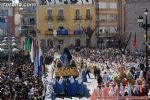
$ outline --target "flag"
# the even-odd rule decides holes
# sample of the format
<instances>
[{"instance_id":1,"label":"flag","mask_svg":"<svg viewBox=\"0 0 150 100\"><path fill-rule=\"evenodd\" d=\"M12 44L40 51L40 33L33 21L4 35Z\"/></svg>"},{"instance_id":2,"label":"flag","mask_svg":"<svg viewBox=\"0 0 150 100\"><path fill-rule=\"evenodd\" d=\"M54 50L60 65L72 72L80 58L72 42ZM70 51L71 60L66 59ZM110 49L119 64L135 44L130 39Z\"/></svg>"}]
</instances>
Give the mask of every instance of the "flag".
<instances>
[{"instance_id":1,"label":"flag","mask_svg":"<svg viewBox=\"0 0 150 100\"><path fill-rule=\"evenodd\" d=\"M38 74L39 61L39 52L38 41L36 41L36 55L34 63L34 76L35 78Z\"/></svg>"},{"instance_id":2,"label":"flag","mask_svg":"<svg viewBox=\"0 0 150 100\"><path fill-rule=\"evenodd\" d=\"M25 53L27 54L29 51L29 44L30 40L31 39L27 38L25 40Z\"/></svg>"},{"instance_id":3,"label":"flag","mask_svg":"<svg viewBox=\"0 0 150 100\"><path fill-rule=\"evenodd\" d=\"M39 45L39 67L38 72L39 70L39 76L42 76L42 64L43 60L41 48Z\"/></svg>"},{"instance_id":4,"label":"flag","mask_svg":"<svg viewBox=\"0 0 150 100\"><path fill-rule=\"evenodd\" d=\"M30 54L30 58L32 63L34 62L34 54L33 45L34 41L32 41Z\"/></svg>"},{"instance_id":5,"label":"flag","mask_svg":"<svg viewBox=\"0 0 150 100\"><path fill-rule=\"evenodd\" d=\"M34 41L33 44L34 57L35 59L36 55L36 39L32 40Z\"/></svg>"},{"instance_id":6,"label":"flag","mask_svg":"<svg viewBox=\"0 0 150 100\"><path fill-rule=\"evenodd\" d=\"M132 45L132 48L136 48L136 32L134 38Z\"/></svg>"}]
</instances>

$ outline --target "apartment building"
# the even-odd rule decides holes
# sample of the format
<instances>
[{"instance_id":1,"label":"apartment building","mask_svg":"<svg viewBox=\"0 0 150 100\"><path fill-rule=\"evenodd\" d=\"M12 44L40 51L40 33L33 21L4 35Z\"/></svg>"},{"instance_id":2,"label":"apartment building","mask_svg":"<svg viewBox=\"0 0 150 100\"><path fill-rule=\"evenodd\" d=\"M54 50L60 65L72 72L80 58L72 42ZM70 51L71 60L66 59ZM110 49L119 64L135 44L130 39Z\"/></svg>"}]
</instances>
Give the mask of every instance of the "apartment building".
<instances>
[{"instance_id":1,"label":"apartment building","mask_svg":"<svg viewBox=\"0 0 150 100\"><path fill-rule=\"evenodd\" d=\"M29 36L36 37L36 28L37 30L36 25L36 5L31 5L29 6L23 6L19 8L20 20L19 27L20 25L20 35L23 36ZM34 4L35 3L36 4L36 0L23 0L19 2L23 4L27 3L30 4L30 3Z\"/></svg>"},{"instance_id":2,"label":"apartment building","mask_svg":"<svg viewBox=\"0 0 150 100\"><path fill-rule=\"evenodd\" d=\"M39 1L39 5L37 9L37 19L38 37L39 39L43 45L41 45L45 48L46 47L61 46L61 48L72 45L75 46L85 46L87 45L86 42L87 37L85 33L83 32L83 28L85 29L88 27L94 28L95 26L95 17L94 0L53 0L49 0L44 2Z\"/></svg>"},{"instance_id":3,"label":"apartment building","mask_svg":"<svg viewBox=\"0 0 150 100\"><path fill-rule=\"evenodd\" d=\"M96 10L95 16L96 14L95 19L95 23L96 27L98 27L97 31L96 32L97 42L97 46L101 48L106 47L115 46L113 42L114 41L112 37L116 34L123 33L124 29L124 0L95 0L96 4L95 2L95 12Z\"/></svg>"},{"instance_id":4,"label":"apartment building","mask_svg":"<svg viewBox=\"0 0 150 100\"><path fill-rule=\"evenodd\" d=\"M14 27L13 13L13 9L10 7L5 7L1 6L0 11L0 36L6 36L8 34L12 34L13 36L14 32L14 28L13 25Z\"/></svg>"}]
</instances>

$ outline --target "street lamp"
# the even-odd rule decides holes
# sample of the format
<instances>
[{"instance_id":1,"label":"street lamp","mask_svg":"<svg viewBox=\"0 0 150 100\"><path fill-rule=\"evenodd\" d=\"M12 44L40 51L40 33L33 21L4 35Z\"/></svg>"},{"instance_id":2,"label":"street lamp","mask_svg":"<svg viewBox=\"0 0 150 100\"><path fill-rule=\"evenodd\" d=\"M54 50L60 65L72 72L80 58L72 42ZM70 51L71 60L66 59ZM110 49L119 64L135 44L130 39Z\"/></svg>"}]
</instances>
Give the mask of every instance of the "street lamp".
<instances>
[{"instance_id":1,"label":"street lamp","mask_svg":"<svg viewBox=\"0 0 150 100\"><path fill-rule=\"evenodd\" d=\"M148 15L147 17L148 13L148 9L146 8L144 12L145 16L145 22L143 16L139 16L138 20L139 26L145 30L146 31L146 35L145 44L146 44L147 44L148 40L148 31L150 27L150 24L148 22ZM148 69L148 46L146 45L146 66Z\"/></svg>"},{"instance_id":2,"label":"street lamp","mask_svg":"<svg viewBox=\"0 0 150 100\"><path fill-rule=\"evenodd\" d=\"M15 53L18 52L18 49L17 48L14 48L17 44L15 43L16 40L15 40L15 37L12 37L8 34L8 37L4 37L4 40L3 40L1 45L2 48L0 48L0 52L8 53L8 73L9 73L9 80L11 76L10 74L11 74L11 52L14 52ZM8 46L8 47L7 47ZM12 47L13 47L13 48ZM6 49L7 48L7 49Z\"/></svg>"}]
</instances>

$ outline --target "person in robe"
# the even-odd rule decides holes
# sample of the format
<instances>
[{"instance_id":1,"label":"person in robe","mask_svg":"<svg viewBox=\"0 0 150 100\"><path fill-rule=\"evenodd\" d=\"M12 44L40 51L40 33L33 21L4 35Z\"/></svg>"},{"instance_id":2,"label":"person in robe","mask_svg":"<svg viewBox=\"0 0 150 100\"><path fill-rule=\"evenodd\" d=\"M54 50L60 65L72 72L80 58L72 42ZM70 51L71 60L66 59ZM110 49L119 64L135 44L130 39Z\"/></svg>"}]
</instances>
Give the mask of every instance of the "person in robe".
<instances>
[{"instance_id":1,"label":"person in robe","mask_svg":"<svg viewBox=\"0 0 150 100\"><path fill-rule=\"evenodd\" d=\"M69 79L67 89L67 94L66 92L67 96L75 96L76 92L76 82L74 78L73 77L72 75Z\"/></svg>"},{"instance_id":2,"label":"person in robe","mask_svg":"<svg viewBox=\"0 0 150 100\"><path fill-rule=\"evenodd\" d=\"M138 85L136 80L134 87L133 85L133 96L138 96Z\"/></svg>"},{"instance_id":3,"label":"person in robe","mask_svg":"<svg viewBox=\"0 0 150 100\"><path fill-rule=\"evenodd\" d=\"M83 95L84 91L83 83L83 79L79 76L80 77L76 79L77 83L76 88L76 94L79 95Z\"/></svg>"},{"instance_id":4,"label":"person in robe","mask_svg":"<svg viewBox=\"0 0 150 100\"><path fill-rule=\"evenodd\" d=\"M81 76L80 74L81 78L82 76L83 82L87 82L86 71L84 67L81 69Z\"/></svg>"},{"instance_id":5,"label":"person in robe","mask_svg":"<svg viewBox=\"0 0 150 100\"><path fill-rule=\"evenodd\" d=\"M51 100L55 100L55 96L53 87L51 83L47 86L47 91L46 92L47 98Z\"/></svg>"},{"instance_id":6,"label":"person in robe","mask_svg":"<svg viewBox=\"0 0 150 100\"><path fill-rule=\"evenodd\" d=\"M58 83L59 92L57 93L61 94L65 94L65 81L63 77L61 76Z\"/></svg>"},{"instance_id":7,"label":"person in robe","mask_svg":"<svg viewBox=\"0 0 150 100\"><path fill-rule=\"evenodd\" d=\"M124 89L123 91L123 85L124 84L120 83L119 92L119 96L123 96L124 95L124 91L123 93Z\"/></svg>"},{"instance_id":8,"label":"person in robe","mask_svg":"<svg viewBox=\"0 0 150 100\"><path fill-rule=\"evenodd\" d=\"M54 77L52 80L52 84L54 91L55 94L58 94L59 92L58 83L56 79Z\"/></svg>"}]
</instances>

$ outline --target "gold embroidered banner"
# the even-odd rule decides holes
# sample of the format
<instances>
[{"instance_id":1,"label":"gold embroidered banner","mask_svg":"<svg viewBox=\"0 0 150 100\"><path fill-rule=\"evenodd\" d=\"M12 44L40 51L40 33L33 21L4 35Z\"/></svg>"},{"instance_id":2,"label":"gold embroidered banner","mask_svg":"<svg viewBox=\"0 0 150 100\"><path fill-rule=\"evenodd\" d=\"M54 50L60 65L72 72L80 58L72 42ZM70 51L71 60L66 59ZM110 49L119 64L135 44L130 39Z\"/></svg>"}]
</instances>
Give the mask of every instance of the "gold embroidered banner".
<instances>
[{"instance_id":1,"label":"gold embroidered banner","mask_svg":"<svg viewBox=\"0 0 150 100\"><path fill-rule=\"evenodd\" d=\"M65 76L78 76L78 71L76 67L72 67L70 68L56 68L55 71L55 75L56 77Z\"/></svg>"}]
</instances>

